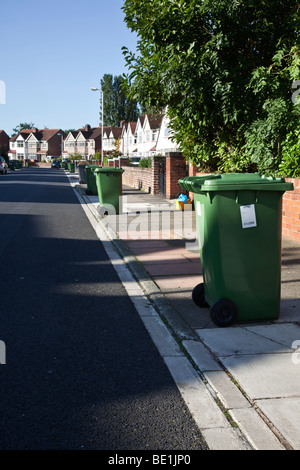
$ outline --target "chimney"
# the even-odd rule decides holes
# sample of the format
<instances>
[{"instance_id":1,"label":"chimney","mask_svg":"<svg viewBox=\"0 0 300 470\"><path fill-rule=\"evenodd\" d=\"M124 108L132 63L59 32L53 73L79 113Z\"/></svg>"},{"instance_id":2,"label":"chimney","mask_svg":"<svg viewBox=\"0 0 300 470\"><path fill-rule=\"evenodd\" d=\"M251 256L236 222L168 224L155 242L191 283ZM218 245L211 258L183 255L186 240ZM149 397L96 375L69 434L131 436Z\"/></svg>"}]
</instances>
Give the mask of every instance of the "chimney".
<instances>
[{"instance_id":1,"label":"chimney","mask_svg":"<svg viewBox=\"0 0 300 470\"><path fill-rule=\"evenodd\" d=\"M91 128L89 124L86 124L85 127L85 131L90 131Z\"/></svg>"}]
</instances>

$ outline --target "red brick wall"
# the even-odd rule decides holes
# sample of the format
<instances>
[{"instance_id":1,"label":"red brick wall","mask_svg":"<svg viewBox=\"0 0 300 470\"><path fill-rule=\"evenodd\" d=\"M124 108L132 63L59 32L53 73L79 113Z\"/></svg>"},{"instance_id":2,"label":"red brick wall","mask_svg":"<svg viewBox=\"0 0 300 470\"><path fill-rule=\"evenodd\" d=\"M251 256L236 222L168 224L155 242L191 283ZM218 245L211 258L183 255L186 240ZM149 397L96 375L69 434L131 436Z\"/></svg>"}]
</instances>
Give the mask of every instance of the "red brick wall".
<instances>
[{"instance_id":1,"label":"red brick wall","mask_svg":"<svg viewBox=\"0 0 300 470\"><path fill-rule=\"evenodd\" d=\"M166 156L166 197L169 199L175 199L181 194L182 190L181 186L178 184L178 180L187 176L186 167L187 164L185 159L181 153L169 153L171 154Z\"/></svg>"},{"instance_id":2,"label":"red brick wall","mask_svg":"<svg viewBox=\"0 0 300 470\"><path fill-rule=\"evenodd\" d=\"M159 166L160 158L162 157L154 156L152 159L151 178L152 185L151 186L151 194L158 194L159 192Z\"/></svg>"},{"instance_id":3,"label":"red brick wall","mask_svg":"<svg viewBox=\"0 0 300 470\"><path fill-rule=\"evenodd\" d=\"M152 179L152 168L135 167L123 166L124 173L122 175L122 180L123 184L137 189L142 189L149 193L149 187L151 192L153 195L152 188L153 190Z\"/></svg>"},{"instance_id":4,"label":"red brick wall","mask_svg":"<svg viewBox=\"0 0 300 470\"><path fill-rule=\"evenodd\" d=\"M294 185L294 190L285 192L283 196L282 219L282 235L284 238L298 242L300 242L300 178L286 178L286 182L292 182Z\"/></svg>"},{"instance_id":5,"label":"red brick wall","mask_svg":"<svg viewBox=\"0 0 300 470\"><path fill-rule=\"evenodd\" d=\"M56 134L51 138L48 141L48 155L50 155L54 157L60 157L61 155L61 136Z\"/></svg>"},{"instance_id":6,"label":"red brick wall","mask_svg":"<svg viewBox=\"0 0 300 470\"><path fill-rule=\"evenodd\" d=\"M8 152L9 148L9 137L6 133L5 131L0 132L0 156L1 154L1 150L5 152Z\"/></svg>"}]
</instances>

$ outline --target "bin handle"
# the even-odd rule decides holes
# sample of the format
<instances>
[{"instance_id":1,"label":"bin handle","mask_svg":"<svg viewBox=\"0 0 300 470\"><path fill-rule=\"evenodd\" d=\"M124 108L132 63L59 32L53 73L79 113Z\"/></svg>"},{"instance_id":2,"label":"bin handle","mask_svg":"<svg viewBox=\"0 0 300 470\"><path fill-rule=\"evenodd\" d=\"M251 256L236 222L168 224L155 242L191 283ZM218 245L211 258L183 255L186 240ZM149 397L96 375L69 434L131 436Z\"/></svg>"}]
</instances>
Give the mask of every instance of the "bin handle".
<instances>
[{"instance_id":1,"label":"bin handle","mask_svg":"<svg viewBox=\"0 0 300 470\"><path fill-rule=\"evenodd\" d=\"M258 203L259 201L259 195L260 191L259 190L255 190L253 191L255 196L254 199L255 203ZM235 199L237 204L240 203L239 198L239 193L242 191L240 190L236 190L236 195Z\"/></svg>"}]
</instances>

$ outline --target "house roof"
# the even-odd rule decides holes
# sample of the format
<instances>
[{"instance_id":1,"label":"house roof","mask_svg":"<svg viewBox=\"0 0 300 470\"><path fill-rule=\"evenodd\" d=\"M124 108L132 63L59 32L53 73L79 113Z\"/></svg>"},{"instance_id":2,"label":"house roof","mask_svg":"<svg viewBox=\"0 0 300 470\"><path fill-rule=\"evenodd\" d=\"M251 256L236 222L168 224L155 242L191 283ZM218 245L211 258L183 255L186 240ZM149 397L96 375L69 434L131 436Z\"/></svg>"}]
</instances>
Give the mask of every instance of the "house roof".
<instances>
[{"instance_id":1,"label":"house roof","mask_svg":"<svg viewBox=\"0 0 300 470\"><path fill-rule=\"evenodd\" d=\"M134 134L136 128L137 122L130 122L129 121L128 126L130 129L132 134Z\"/></svg>"},{"instance_id":2,"label":"house roof","mask_svg":"<svg viewBox=\"0 0 300 470\"><path fill-rule=\"evenodd\" d=\"M43 140L47 141L50 139L59 132L63 132L62 131L61 129L40 129L34 128L32 129L24 129L10 139L11 142L15 141L20 135L25 139L27 139L31 133L32 134L38 139L36 140Z\"/></svg>"},{"instance_id":3,"label":"house roof","mask_svg":"<svg viewBox=\"0 0 300 470\"><path fill-rule=\"evenodd\" d=\"M80 132L84 138L87 139L95 139L101 135L102 130L100 125L99 127L89 128L89 130L86 130L86 128L80 129L79 128L77 132L76 130L76 136L74 131L72 134L74 137L78 136ZM105 126L103 129L105 130Z\"/></svg>"},{"instance_id":4,"label":"house roof","mask_svg":"<svg viewBox=\"0 0 300 470\"><path fill-rule=\"evenodd\" d=\"M156 129L160 128L162 121L162 116L154 116L150 114L147 114L148 119L149 123L151 129Z\"/></svg>"},{"instance_id":5,"label":"house roof","mask_svg":"<svg viewBox=\"0 0 300 470\"><path fill-rule=\"evenodd\" d=\"M122 132L122 128L121 127L109 126L104 126L104 131L103 133L107 135L108 138L111 133L112 133L114 138L118 138L121 137Z\"/></svg>"}]
</instances>

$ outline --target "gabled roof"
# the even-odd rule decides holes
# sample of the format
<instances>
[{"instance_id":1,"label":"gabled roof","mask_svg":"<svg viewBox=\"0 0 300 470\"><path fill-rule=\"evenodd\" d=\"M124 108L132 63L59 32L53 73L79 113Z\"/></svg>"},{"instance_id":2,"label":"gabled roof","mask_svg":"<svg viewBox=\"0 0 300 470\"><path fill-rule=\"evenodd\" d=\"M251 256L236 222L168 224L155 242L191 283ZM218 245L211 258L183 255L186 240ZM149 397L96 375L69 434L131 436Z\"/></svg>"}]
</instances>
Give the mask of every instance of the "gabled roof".
<instances>
[{"instance_id":1,"label":"gabled roof","mask_svg":"<svg viewBox=\"0 0 300 470\"><path fill-rule=\"evenodd\" d=\"M80 133L86 140L95 139L100 136L101 136L102 131L100 125L99 127L89 128L89 130L86 130L86 128L82 129L78 129L78 131L76 131L76 140L79 136ZM73 134L75 134L74 132Z\"/></svg>"},{"instance_id":2,"label":"gabled roof","mask_svg":"<svg viewBox=\"0 0 300 470\"><path fill-rule=\"evenodd\" d=\"M79 132L77 131L69 131L66 138L67 140L70 135L71 135L75 140Z\"/></svg>"},{"instance_id":3,"label":"gabled roof","mask_svg":"<svg viewBox=\"0 0 300 470\"><path fill-rule=\"evenodd\" d=\"M136 128L137 122L129 122L128 125L128 131L130 128L131 133L134 134Z\"/></svg>"},{"instance_id":4,"label":"gabled roof","mask_svg":"<svg viewBox=\"0 0 300 470\"><path fill-rule=\"evenodd\" d=\"M120 127L111 127L110 134L113 134L114 139L115 138L119 138L121 136L122 130Z\"/></svg>"},{"instance_id":5,"label":"gabled roof","mask_svg":"<svg viewBox=\"0 0 300 470\"><path fill-rule=\"evenodd\" d=\"M15 141L20 135L25 140L28 138L30 134L33 134L36 138L36 139L40 141L42 140L47 141L49 140L55 135L59 132L64 132L60 129L40 129L35 128L31 129L24 129L10 139L11 142Z\"/></svg>"},{"instance_id":6,"label":"gabled roof","mask_svg":"<svg viewBox=\"0 0 300 470\"><path fill-rule=\"evenodd\" d=\"M107 137L108 139L112 133L112 135L113 137L117 139L117 138L121 137L122 132L122 128L121 127L109 126L104 126L103 130L104 128L103 137L106 133Z\"/></svg>"},{"instance_id":7,"label":"gabled roof","mask_svg":"<svg viewBox=\"0 0 300 470\"><path fill-rule=\"evenodd\" d=\"M149 114L147 114L148 119L149 123L151 129L156 129L160 128L162 122L162 118L164 118L160 115L161 116L156 116Z\"/></svg>"}]
</instances>

